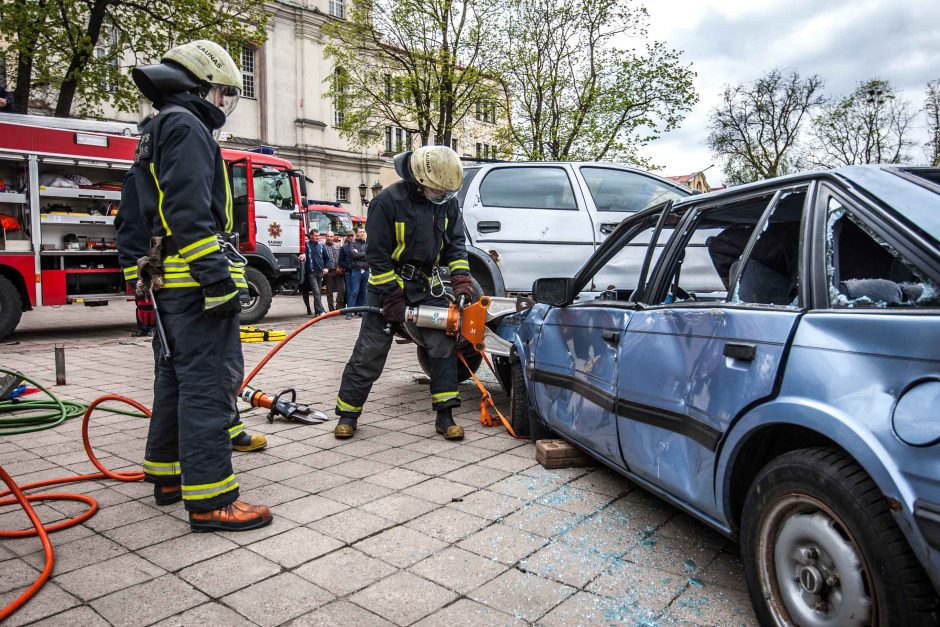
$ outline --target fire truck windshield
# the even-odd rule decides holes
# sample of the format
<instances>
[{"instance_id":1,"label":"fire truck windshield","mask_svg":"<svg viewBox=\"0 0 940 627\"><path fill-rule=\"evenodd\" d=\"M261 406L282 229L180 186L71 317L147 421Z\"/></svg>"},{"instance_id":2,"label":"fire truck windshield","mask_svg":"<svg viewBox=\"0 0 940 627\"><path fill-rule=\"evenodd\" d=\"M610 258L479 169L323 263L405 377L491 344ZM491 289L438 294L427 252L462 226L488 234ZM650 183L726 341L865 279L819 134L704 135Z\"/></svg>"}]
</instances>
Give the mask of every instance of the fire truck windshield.
<instances>
[{"instance_id":1,"label":"fire truck windshield","mask_svg":"<svg viewBox=\"0 0 940 627\"><path fill-rule=\"evenodd\" d=\"M255 168L253 172L255 202L269 202L282 209L294 209L294 200L290 173L273 168L266 167L262 168Z\"/></svg>"},{"instance_id":2,"label":"fire truck windshield","mask_svg":"<svg viewBox=\"0 0 940 627\"><path fill-rule=\"evenodd\" d=\"M341 236L354 232L352 222L349 214L341 213L335 213L319 209L312 209L308 211L309 228L316 229L322 233L329 231Z\"/></svg>"}]
</instances>

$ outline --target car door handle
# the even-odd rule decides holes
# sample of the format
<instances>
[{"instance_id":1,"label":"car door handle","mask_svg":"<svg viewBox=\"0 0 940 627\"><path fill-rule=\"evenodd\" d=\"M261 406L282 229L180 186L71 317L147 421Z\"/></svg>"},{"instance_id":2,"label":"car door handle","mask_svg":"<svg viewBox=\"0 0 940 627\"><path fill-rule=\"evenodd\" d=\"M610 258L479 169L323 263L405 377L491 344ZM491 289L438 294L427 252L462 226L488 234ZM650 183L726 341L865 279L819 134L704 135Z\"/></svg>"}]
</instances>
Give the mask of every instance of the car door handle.
<instances>
[{"instance_id":1,"label":"car door handle","mask_svg":"<svg viewBox=\"0 0 940 627\"><path fill-rule=\"evenodd\" d=\"M619 343L620 337L620 333L616 331L608 330L604 330L601 334L602 339L607 342L613 344Z\"/></svg>"},{"instance_id":2,"label":"car door handle","mask_svg":"<svg viewBox=\"0 0 940 627\"><path fill-rule=\"evenodd\" d=\"M724 356L744 361L752 361L756 355L756 344L729 342L725 344L723 352Z\"/></svg>"},{"instance_id":3,"label":"car door handle","mask_svg":"<svg viewBox=\"0 0 940 627\"><path fill-rule=\"evenodd\" d=\"M619 224L620 223L603 223L599 225L599 230L601 234L608 235L614 231Z\"/></svg>"},{"instance_id":4,"label":"car door handle","mask_svg":"<svg viewBox=\"0 0 940 627\"><path fill-rule=\"evenodd\" d=\"M478 232L483 233L491 233L500 231L501 227L501 223L498 221L482 221L477 223L477 228Z\"/></svg>"}]
</instances>

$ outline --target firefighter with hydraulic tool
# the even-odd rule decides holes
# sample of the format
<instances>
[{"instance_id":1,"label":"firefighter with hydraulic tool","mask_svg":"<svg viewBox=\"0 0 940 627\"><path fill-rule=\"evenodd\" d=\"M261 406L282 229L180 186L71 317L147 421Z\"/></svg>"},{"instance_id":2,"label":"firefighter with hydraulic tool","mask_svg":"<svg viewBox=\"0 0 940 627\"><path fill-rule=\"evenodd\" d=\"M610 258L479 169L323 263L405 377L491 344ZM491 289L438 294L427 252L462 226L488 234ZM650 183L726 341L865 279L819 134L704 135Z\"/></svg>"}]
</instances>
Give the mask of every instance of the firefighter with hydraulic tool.
<instances>
[{"instance_id":1,"label":"firefighter with hydraulic tool","mask_svg":"<svg viewBox=\"0 0 940 627\"><path fill-rule=\"evenodd\" d=\"M119 263L122 269L124 278L135 297L137 329L136 335L142 336L150 335L156 324L153 302L149 291L138 289L138 260L147 254L150 244L150 228L146 222L140 207L137 186L138 167L134 164L123 177L121 199L117 215L114 222L118 247ZM265 436L258 434L248 434L237 412L232 415L232 422L229 430L234 450L245 452L259 451L266 447L267 441ZM153 116L149 116L138 124L138 129L142 134L146 133Z\"/></svg>"},{"instance_id":2,"label":"firefighter with hydraulic tool","mask_svg":"<svg viewBox=\"0 0 940 627\"><path fill-rule=\"evenodd\" d=\"M458 155L447 146L425 146L394 157L395 171L403 179L387 187L370 202L366 226L369 244L367 255L371 275L368 282L367 305L382 308L382 314L364 313L359 336L351 357L345 367L336 403L339 420L334 432L335 438L351 438L356 430L357 422L372 386L381 374L398 325L403 323L407 306L423 304L446 307L448 303L438 271L438 266L448 266L454 299L467 304L473 297L462 219L456 196L463 183L463 170ZM460 405L454 338L437 329L420 329L429 355L431 406L437 413L435 427L446 439L455 440L464 438L464 429L453 422L452 409Z\"/></svg>"},{"instance_id":3,"label":"firefighter with hydraulic tool","mask_svg":"<svg viewBox=\"0 0 940 627\"><path fill-rule=\"evenodd\" d=\"M231 427L243 366L239 332L240 289L246 289L244 263L231 236L233 224L232 199L224 162L212 132L222 127L238 100L243 78L230 55L215 42L199 40L171 48L158 64L135 68L131 76L142 93L159 111L140 138L135 158L136 182L140 205L152 237L148 253L137 263L141 286L153 295L156 322L154 403L144 460L145 480L155 484L155 497L159 505L184 500L192 531L240 531L267 525L273 518L268 507L238 501L238 483L232 467L232 430L244 427Z\"/></svg>"}]
</instances>

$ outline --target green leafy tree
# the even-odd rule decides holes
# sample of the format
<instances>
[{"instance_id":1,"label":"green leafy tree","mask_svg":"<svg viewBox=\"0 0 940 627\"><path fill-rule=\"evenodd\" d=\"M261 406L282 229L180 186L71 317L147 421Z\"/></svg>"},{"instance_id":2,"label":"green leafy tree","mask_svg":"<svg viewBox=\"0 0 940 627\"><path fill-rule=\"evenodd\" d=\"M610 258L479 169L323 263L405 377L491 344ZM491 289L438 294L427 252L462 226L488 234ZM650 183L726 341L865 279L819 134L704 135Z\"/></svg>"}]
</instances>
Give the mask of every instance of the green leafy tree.
<instances>
[{"instance_id":1,"label":"green leafy tree","mask_svg":"<svg viewBox=\"0 0 940 627\"><path fill-rule=\"evenodd\" d=\"M499 73L505 80L505 107L509 114L509 123L503 134L503 143L511 146L516 154L531 160L616 160L650 166L638 153L640 146L657 138L663 132L676 128L698 99L693 85L694 71L680 60L680 54L658 42L647 42L643 51L621 47L617 41L646 38L647 12L640 6L625 0L516 0L503 21L503 60Z\"/></svg>"},{"instance_id":2,"label":"green leafy tree","mask_svg":"<svg viewBox=\"0 0 940 627\"><path fill-rule=\"evenodd\" d=\"M926 144L927 155L930 165L935 167L940 166L940 79L931 81L927 83L924 107L924 111L927 121L927 127L929 138Z\"/></svg>"},{"instance_id":3,"label":"green leafy tree","mask_svg":"<svg viewBox=\"0 0 940 627\"><path fill-rule=\"evenodd\" d=\"M875 163L900 163L910 159L909 150L915 145L908 135L914 115L908 102L899 97L889 82L878 78L874 78L858 84L851 94L834 100L823 106L821 113L814 119L813 132L814 141L809 158L813 165L824 167L835 167L847 165Z\"/></svg>"},{"instance_id":4,"label":"green leafy tree","mask_svg":"<svg viewBox=\"0 0 940 627\"><path fill-rule=\"evenodd\" d=\"M812 111L823 103L821 92L823 80L815 75L803 78L797 73L773 69L752 82L725 88L720 102L710 114L708 145L720 160L729 184L739 184L786 174L798 168L800 136L804 123L808 121Z\"/></svg>"},{"instance_id":5,"label":"green leafy tree","mask_svg":"<svg viewBox=\"0 0 940 627\"><path fill-rule=\"evenodd\" d=\"M497 0L352 0L344 20L333 20L322 28L328 39L326 55L337 67L328 91L338 112L334 121L343 136L356 146L370 145L382 135L385 125L395 125L418 135L421 143L450 144L454 129L479 102L494 100L500 87L491 75L497 55L492 39L500 8Z\"/></svg>"},{"instance_id":6,"label":"green leafy tree","mask_svg":"<svg viewBox=\"0 0 940 627\"><path fill-rule=\"evenodd\" d=\"M130 57L132 65L154 62L173 45L197 38L209 38L223 44L236 45L263 42L265 35L266 16L263 0L14 0L5 5L0 16L0 38L8 43L8 50L17 56L15 95L18 109L24 113L34 95L47 97L54 101L55 116L67 117L78 100L80 114L95 114L106 100L126 111L138 109L138 94L124 63Z\"/></svg>"}]
</instances>

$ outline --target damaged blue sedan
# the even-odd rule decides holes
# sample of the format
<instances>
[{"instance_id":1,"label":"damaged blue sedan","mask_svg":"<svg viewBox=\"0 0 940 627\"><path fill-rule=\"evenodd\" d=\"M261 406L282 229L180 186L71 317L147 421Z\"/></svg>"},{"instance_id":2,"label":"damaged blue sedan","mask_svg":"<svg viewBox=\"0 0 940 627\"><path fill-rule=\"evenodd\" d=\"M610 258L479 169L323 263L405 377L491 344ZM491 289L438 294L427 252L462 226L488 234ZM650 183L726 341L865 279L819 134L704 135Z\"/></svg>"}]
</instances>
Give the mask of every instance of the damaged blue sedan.
<instances>
[{"instance_id":1,"label":"damaged blue sedan","mask_svg":"<svg viewBox=\"0 0 940 627\"><path fill-rule=\"evenodd\" d=\"M940 169L855 166L832 171L801 174L681 199L640 212L622 222L574 278L540 278L533 287L534 307L505 321L500 334L514 342L502 377L511 389L514 427L550 430L632 480L740 542L746 578L757 616L766 625L924 625L937 623L940 572Z\"/></svg>"}]
</instances>

